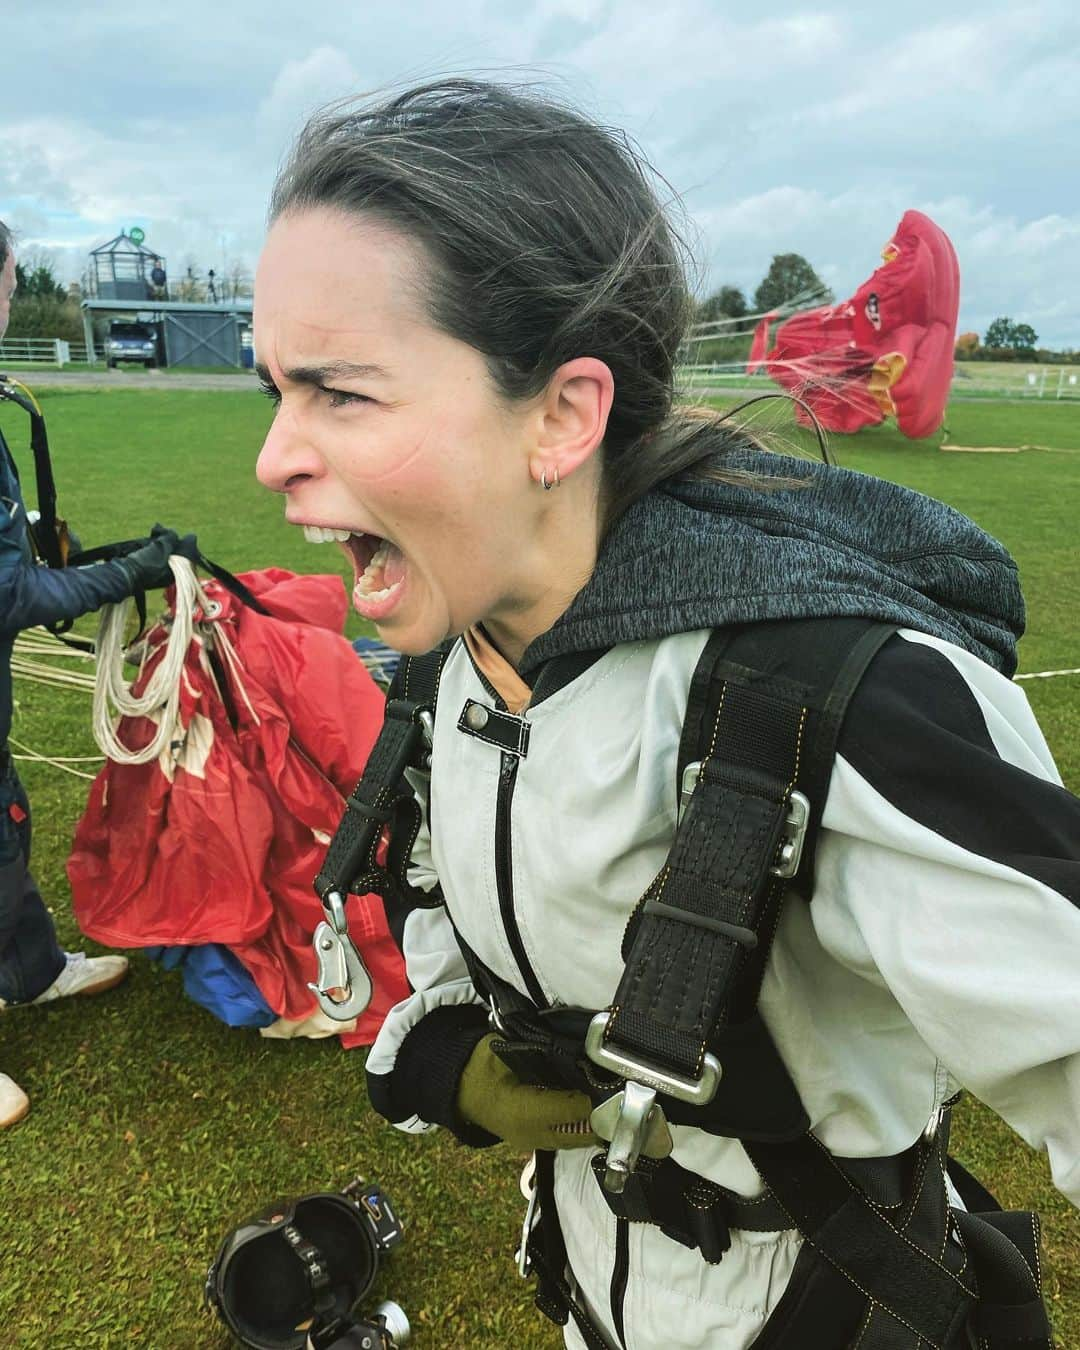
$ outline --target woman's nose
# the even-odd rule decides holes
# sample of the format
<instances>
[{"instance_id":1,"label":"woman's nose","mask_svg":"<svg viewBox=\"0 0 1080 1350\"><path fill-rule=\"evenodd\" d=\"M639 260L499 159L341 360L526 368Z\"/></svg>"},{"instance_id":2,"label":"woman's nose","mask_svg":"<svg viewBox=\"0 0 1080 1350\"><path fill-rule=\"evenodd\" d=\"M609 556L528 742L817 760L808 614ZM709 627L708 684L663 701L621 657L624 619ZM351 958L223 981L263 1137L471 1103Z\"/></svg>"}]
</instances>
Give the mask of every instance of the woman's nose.
<instances>
[{"instance_id":1,"label":"woman's nose","mask_svg":"<svg viewBox=\"0 0 1080 1350\"><path fill-rule=\"evenodd\" d=\"M322 470L322 464L313 446L300 432L294 418L280 406L259 453L256 466L256 475L260 483L274 491L286 492L299 481L318 475Z\"/></svg>"}]
</instances>

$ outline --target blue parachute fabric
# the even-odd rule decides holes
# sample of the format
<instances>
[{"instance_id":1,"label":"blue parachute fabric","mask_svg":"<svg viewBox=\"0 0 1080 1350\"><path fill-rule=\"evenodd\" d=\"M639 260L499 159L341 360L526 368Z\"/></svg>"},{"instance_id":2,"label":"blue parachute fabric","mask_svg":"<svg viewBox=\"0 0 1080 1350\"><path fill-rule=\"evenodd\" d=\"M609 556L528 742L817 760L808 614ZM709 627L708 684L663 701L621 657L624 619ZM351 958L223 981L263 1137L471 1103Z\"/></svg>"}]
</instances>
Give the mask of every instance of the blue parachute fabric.
<instances>
[{"instance_id":1,"label":"blue parachute fabric","mask_svg":"<svg viewBox=\"0 0 1080 1350\"><path fill-rule=\"evenodd\" d=\"M384 688L390 685L401 658L400 653L374 638L362 636L352 641L352 646L374 680Z\"/></svg>"},{"instance_id":2,"label":"blue parachute fabric","mask_svg":"<svg viewBox=\"0 0 1080 1350\"><path fill-rule=\"evenodd\" d=\"M176 945L144 948L150 958L159 961L165 970L180 970L186 995L228 1025L236 1027L264 1027L274 1022L277 1017L260 993L253 978L236 956L223 944L211 943L193 946Z\"/></svg>"}]
</instances>

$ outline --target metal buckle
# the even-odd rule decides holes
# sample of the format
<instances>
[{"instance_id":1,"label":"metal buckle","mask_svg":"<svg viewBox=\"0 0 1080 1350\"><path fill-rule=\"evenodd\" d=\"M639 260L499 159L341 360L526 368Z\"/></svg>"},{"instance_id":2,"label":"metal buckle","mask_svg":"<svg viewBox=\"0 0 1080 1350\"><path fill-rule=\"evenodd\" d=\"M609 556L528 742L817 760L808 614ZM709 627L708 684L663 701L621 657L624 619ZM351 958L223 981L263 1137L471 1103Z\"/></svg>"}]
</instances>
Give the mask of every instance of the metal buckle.
<instances>
[{"instance_id":1,"label":"metal buckle","mask_svg":"<svg viewBox=\"0 0 1080 1350\"><path fill-rule=\"evenodd\" d=\"M921 1138L926 1145L933 1145L944 1116L944 1104L938 1104L932 1111L926 1125L922 1131Z\"/></svg>"},{"instance_id":2,"label":"metal buckle","mask_svg":"<svg viewBox=\"0 0 1080 1350\"><path fill-rule=\"evenodd\" d=\"M655 1156L665 1157L671 1148L670 1133L655 1095L660 1092L697 1105L707 1104L715 1095L721 1075L721 1067L716 1057L708 1053L703 1056L701 1076L695 1079L683 1077L613 1049L603 1041L612 1014L602 1011L592 1018L585 1037L585 1054L594 1063L617 1074L625 1080L623 1090L595 1110L591 1119L595 1132L610 1139L604 1182L605 1190L618 1194L625 1188L627 1178L634 1169L651 1131L663 1126L667 1145L665 1152L663 1134L655 1143ZM613 1104L617 1105L617 1114L612 1126Z\"/></svg>"},{"instance_id":3,"label":"metal buckle","mask_svg":"<svg viewBox=\"0 0 1080 1350\"><path fill-rule=\"evenodd\" d=\"M320 922L313 935L313 944L318 964L316 983L307 983L324 1014L336 1021L350 1021L367 1009L373 994L373 985L369 974L349 934L343 898L338 891L329 891L322 903L328 921ZM343 991L343 998L335 999L332 995L333 990Z\"/></svg>"},{"instance_id":4,"label":"metal buckle","mask_svg":"<svg viewBox=\"0 0 1080 1350\"><path fill-rule=\"evenodd\" d=\"M609 1193L618 1194L622 1192L641 1155L658 1159L668 1157L673 1148L673 1139L661 1106L657 1103L655 1089L627 1079L622 1090L597 1107L591 1114L590 1123L595 1133L609 1143L603 1186Z\"/></svg>"},{"instance_id":5,"label":"metal buckle","mask_svg":"<svg viewBox=\"0 0 1080 1350\"><path fill-rule=\"evenodd\" d=\"M528 1277L533 1267L528 1254L528 1241L537 1220L538 1196L535 1173L535 1157L532 1157L522 1174L521 1181L522 1191L528 1185L528 1201L521 1231L520 1245L515 1255L519 1275L524 1278Z\"/></svg>"},{"instance_id":6,"label":"metal buckle","mask_svg":"<svg viewBox=\"0 0 1080 1350\"><path fill-rule=\"evenodd\" d=\"M426 748L421 754L421 766L423 770L430 771L432 764L432 757L434 733L434 719L431 711L424 709L419 712L417 720L420 726L422 739Z\"/></svg>"},{"instance_id":7,"label":"metal buckle","mask_svg":"<svg viewBox=\"0 0 1080 1350\"><path fill-rule=\"evenodd\" d=\"M721 1076L721 1066L716 1057L709 1053L704 1053L700 1078L693 1079L676 1074L617 1050L604 1043L604 1037L611 1015L609 1011L597 1013L591 1020L585 1038L585 1053L592 1062L615 1073L622 1078L634 1080L665 1094L695 1105L705 1105L714 1098Z\"/></svg>"},{"instance_id":8,"label":"metal buckle","mask_svg":"<svg viewBox=\"0 0 1080 1350\"><path fill-rule=\"evenodd\" d=\"M792 791L788 800L788 811L785 819L777 863L769 869L770 873L785 879L795 876L801 861L810 815L810 803L805 795L797 791Z\"/></svg>"},{"instance_id":9,"label":"metal buckle","mask_svg":"<svg viewBox=\"0 0 1080 1350\"><path fill-rule=\"evenodd\" d=\"M681 780L677 818L677 825L681 825L684 815L697 784L702 768L702 761L696 761L686 766Z\"/></svg>"}]
</instances>

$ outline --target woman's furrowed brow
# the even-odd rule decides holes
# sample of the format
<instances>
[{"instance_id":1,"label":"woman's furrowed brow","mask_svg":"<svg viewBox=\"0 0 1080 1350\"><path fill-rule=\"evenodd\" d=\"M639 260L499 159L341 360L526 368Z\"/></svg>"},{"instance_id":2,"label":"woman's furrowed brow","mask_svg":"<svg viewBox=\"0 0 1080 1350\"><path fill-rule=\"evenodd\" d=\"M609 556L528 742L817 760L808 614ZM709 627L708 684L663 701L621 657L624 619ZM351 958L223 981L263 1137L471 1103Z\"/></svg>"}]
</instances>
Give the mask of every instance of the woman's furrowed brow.
<instances>
[{"instance_id":1,"label":"woman's furrowed brow","mask_svg":"<svg viewBox=\"0 0 1080 1350\"><path fill-rule=\"evenodd\" d=\"M385 378L389 376L389 371L378 365L337 360L318 365L293 367L282 372L287 381L303 384L324 384L328 379Z\"/></svg>"}]
</instances>

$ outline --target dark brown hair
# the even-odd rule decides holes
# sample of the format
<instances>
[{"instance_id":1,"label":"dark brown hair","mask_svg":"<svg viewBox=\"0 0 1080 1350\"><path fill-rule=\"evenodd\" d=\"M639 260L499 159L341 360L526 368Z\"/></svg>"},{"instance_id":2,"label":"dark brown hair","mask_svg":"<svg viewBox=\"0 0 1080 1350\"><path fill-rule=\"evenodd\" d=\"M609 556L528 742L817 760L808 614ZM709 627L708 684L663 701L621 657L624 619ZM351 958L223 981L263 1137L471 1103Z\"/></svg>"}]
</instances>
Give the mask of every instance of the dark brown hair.
<instances>
[{"instance_id":1,"label":"dark brown hair","mask_svg":"<svg viewBox=\"0 0 1080 1350\"><path fill-rule=\"evenodd\" d=\"M269 218L318 206L377 217L421 243L433 263L424 298L433 324L484 354L497 389L509 399L541 393L560 364L585 354L605 361L614 375L615 397L603 445L603 526L607 526L650 487L676 473L707 464L741 436L712 417L673 411L673 368L691 313L683 245L658 198L655 173L624 133L595 123L537 92L484 81L450 79L416 87L381 101L348 101L317 113L303 130L275 184Z\"/></svg>"}]
</instances>

